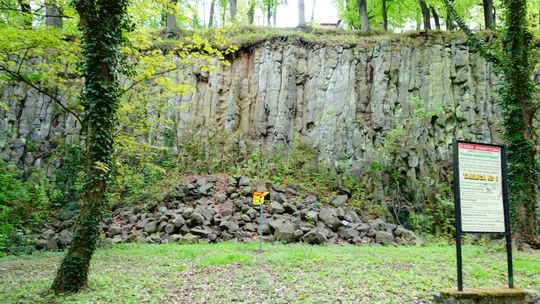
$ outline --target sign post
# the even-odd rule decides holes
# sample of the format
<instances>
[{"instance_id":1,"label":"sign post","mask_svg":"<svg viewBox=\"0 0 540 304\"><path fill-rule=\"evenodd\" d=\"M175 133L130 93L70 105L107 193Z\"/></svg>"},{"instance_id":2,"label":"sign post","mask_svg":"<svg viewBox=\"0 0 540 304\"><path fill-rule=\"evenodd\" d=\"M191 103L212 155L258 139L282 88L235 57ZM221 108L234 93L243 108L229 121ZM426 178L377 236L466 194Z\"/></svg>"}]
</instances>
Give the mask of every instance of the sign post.
<instances>
[{"instance_id":1,"label":"sign post","mask_svg":"<svg viewBox=\"0 0 540 304\"><path fill-rule=\"evenodd\" d=\"M253 192L253 204L260 207L259 209L260 213L259 220L259 225L258 229L259 233L259 248L258 252L260 255L263 251L262 249L263 237L263 233L262 228L264 224L264 210L263 208L264 204L269 204L269 192Z\"/></svg>"},{"instance_id":2,"label":"sign post","mask_svg":"<svg viewBox=\"0 0 540 304\"><path fill-rule=\"evenodd\" d=\"M511 236L509 217L506 162L506 152L504 146L461 141L454 141L453 146L454 180L455 219L456 227L456 246L458 291L463 291L462 253L461 240L461 233L505 234L506 243L508 270L508 282L509 288L514 288L513 279Z\"/></svg>"}]
</instances>

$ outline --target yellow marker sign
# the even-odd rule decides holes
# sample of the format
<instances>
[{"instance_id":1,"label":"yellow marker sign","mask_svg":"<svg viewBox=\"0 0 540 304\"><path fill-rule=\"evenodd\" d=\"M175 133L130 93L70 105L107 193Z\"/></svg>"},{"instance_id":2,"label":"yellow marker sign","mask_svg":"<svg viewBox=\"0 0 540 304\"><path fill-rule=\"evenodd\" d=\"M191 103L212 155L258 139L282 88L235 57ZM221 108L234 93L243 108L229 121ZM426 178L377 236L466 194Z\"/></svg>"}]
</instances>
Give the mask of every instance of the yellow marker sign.
<instances>
[{"instance_id":1,"label":"yellow marker sign","mask_svg":"<svg viewBox=\"0 0 540 304\"><path fill-rule=\"evenodd\" d=\"M253 204L256 205L261 205L265 203L265 201L268 202L269 200L268 195L269 197L269 192L253 192Z\"/></svg>"}]
</instances>

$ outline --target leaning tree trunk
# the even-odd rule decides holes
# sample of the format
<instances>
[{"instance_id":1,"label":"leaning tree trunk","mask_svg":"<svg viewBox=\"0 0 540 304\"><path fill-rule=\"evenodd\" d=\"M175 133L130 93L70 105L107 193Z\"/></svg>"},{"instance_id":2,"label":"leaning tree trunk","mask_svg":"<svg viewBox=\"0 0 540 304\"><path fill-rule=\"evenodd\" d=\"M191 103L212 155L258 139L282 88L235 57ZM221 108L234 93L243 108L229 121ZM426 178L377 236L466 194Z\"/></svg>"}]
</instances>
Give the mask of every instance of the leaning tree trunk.
<instances>
[{"instance_id":1,"label":"leaning tree trunk","mask_svg":"<svg viewBox=\"0 0 540 304\"><path fill-rule=\"evenodd\" d=\"M485 23L485 27L486 29L490 29L494 27L494 21L495 23L494 15L493 0L483 0L484 19Z\"/></svg>"},{"instance_id":2,"label":"leaning tree trunk","mask_svg":"<svg viewBox=\"0 0 540 304\"><path fill-rule=\"evenodd\" d=\"M435 7L431 6L431 12L433 16L437 32L441 30L440 23L439 15L437 13L435 9Z\"/></svg>"},{"instance_id":3,"label":"leaning tree trunk","mask_svg":"<svg viewBox=\"0 0 540 304\"><path fill-rule=\"evenodd\" d=\"M540 103L534 100L535 85L531 79L532 65L530 59L531 51L531 34L527 31L526 18L526 0L505 0L506 28L503 37L503 46L502 66L504 82L502 92L502 114L505 140L507 145L509 169L508 176L510 200L510 211L514 232L514 239L518 244L527 243L536 246L540 245L537 237L536 200L538 176L536 161L536 150L533 137L533 120Z\"/></svg>"},{"instance_id":4,"label":"leaning tree trunk","mask_svg":"<svg viewBox=\"0 0 540 304\"><path fill-rule=\"evenodd\" d=\"M369 22L367 10L367 4L366 0L358 0L358 5L360 18L361 24L361 31L366 32L364 31L369 31Z\"/></svg>"},{"instance_id":5,"label":"leaning tree trunk","mask_svg":"<svg viewBox=\"0 0 540 304\"><path fill-rule=\"evenodd\" d=\"M51 288L57 293L70 292L77 292L87 286L90 261L98 243L100 234L99 226L106 204L106 197L112 164L112 157L114 149L114 139L115 117L119 88L118 71L120 67L121 56L120 49L124 41L122 31L126 24L125 19L128 0L75 0L74 4L80 16L80 27L82 31L83 76L85 81L81 102L84 108L84 126L86 141L86 176L81 199L81 208L76 222L73 241L59 268Z\"/></svg>"},{"instance_id":6,"label":"leaning tree trunk","mask_svg":"<svg viewBox=\"0 0 540 304\"><path fill-rule=\"evenodd\" d=\"M431 30L430 17L430 12L425 0L419 0L419 2L422 14L424 29L425 30L429 31Z\"/></svg>"}]
</instances>

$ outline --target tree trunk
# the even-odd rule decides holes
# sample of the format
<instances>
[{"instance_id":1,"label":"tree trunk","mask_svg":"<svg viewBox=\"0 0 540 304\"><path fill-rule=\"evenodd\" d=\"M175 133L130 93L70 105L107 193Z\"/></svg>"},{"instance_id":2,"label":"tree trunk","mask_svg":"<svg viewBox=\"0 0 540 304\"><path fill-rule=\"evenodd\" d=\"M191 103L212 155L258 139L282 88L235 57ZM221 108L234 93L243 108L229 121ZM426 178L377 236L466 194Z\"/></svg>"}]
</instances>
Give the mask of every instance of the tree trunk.
<instances>
[{"instance_id":1,"label":"tree trunk","mask_svg":"<svg viewBox=\"0 0 540 304\"><path fill-rule=\"evenodd\" d=\"M231 22L234 23L236 19L237 9L237 0L229 0L229 4L230 16Z\"/></svg>"},{"instance_id":2,"label":"tree trunk","mask_svg":"<svg viewBox=\"0 0 540 304\"><path fill-rule=\"evenodd\" d=\"M215 1L217 0L211 0L209 16L209 20L208 27L211 28L213 27L214 18L215 10Z\"/></svg>"},{"instance_id":3,"label":"tree trunk","mask_svg":"<svg viewBox=\"0 0 540 304\"><path fill-rule=\"evenodd\" d=\"M419 0L420 8L421 8L424 30L430 31L431 30L430 19L430 12L425 0Z\"/></svg>"},{"instance_id":4,"label":"tree trunk","mask_svg":"<svg viewBox=\"0 0 540 304\"><path fill-rule=\"evenodd\" d=\"M270 27L271 25L272 9L270 5L268 5L267 8L267 26Z\"/></svg>"},{"instance_id":5,"label":"tree trunk","mask_svg":"<svg viewBox=\"0 0 540 304\"><path fill-rule=\"evenodd\" d=\"M455 22L452 17L448 11L447 9L446 18L446 30L449 31L453 31L455 28ZM454 1L453 0L449 0L448 2L451 6L452 5Z\"/></svg>"},{"instance_id":6,"label":"tree trunk","mask_svg":"<svg viewBox=\"0 0 540 304\"><path fill-rule=\"evenodd\" d=\"M386 32L388 29L388 9L387 0L382 0L382 12L383 24L383 28Z\"/></svg>"},{"instance_id":7,"label":"tree trunk","mask_svg":"<svg viewBox=\"0 0 540 304\"><path fill-rule=\"evenodd\" d=\"M87 286L90 261L99 241L100 233L99 227L106 204L106 195L111 174L112 158L114 147L114 132L116 121L115 116L119 91L119 78L118 71L121 60L119 51L124 41L122 33L124 28L128 1L122 0L117 1L105 0L79 0L74 3L80 16L80 27L82 31L83 76L85 81L81 102L84 108L84 126L86 142L86 176L81 199L81 208L75 225L74 238L59 268L51 288L55 293L72 292L77 292Z\"/></svg>"},{"instance_id":8,"label":"tree trunk","mask_svg":"<svg viewBox=\"0 0 540 304\"><path fill-rule=\"evenodd\" d=\"M175 12L170 10L170 7L167 11L167 21L165 35L168 36L178 36L179 30L177 24L176 16ZM171 2L174 8L176 8L177 0L171 0Z\"/></svg>"},{"instance_id":9,"label":"tree trunk","mask_svg":"<svg viewBox=\"0 0 540 304\"><path fill-rule=\"evenodd\" d=\"M298 26L301 27L305 26L305 4L304 0L298 0L298 5L299 17Z\"/></svg>"},{"instance_id":10,"label":"tree trunk","mask_svg":"<svg viewBox=\"0 0 540 304\"><path fill-rule=\"evenodd\" d=\"M272 14L273 22L273 27L277 27L277 21L276 23L277 15L277 6L274 6L273 11L273 16Z\"/></svg>"},{"instance_id":11,"label":"tree trunk","mask_svg":"<svg viewBox=\"0 0 540 304\"><path fill-rule=\"evenodd\" d=\"M364 31L369 31L369 22L367 10L367 4L366 0L358 0L358 5L360 18L361 24L361 31L366 32Z\"/></svg>"},{"instance_id":12,"label":"tree trunk","mask_svg":"<svg viewBox=\"0 0 540 304\"><path fill-rule=\"evenodd\" d=\"M251 25L255 24L254 23L254 18L256 5L256 1L254 0L249 0L248 5L248 13L247 11L248 17L248 23Z\"/></svg>"},{"instance_id":13,"label":"tree trunk","mask_svg":"<svg viewBox=\"0 0 540 304\"><path fill-rule=\"evenodd\" d=\"M46 2L45 5L45 13L46 25L58 28L62 28L62 22L61 11L57 3L50 1L52 2Z\"/></svg>"},{"instance_id":14,"label":"tree trunk","mask_svg":"<svg viewBox=\"0 0 540 304\"><path fill-rule=\"evenodd\" d=\"M508 176L510 203L510 212L513 225L514 239L518 244L528 243L536 247L540 245L537 235L536 202L538 175L536 159L536 149L533 136L534 132L533 120L539 104L534 100L535 84L531 79L532 64L530 60L531 50L531 34L527 31L526 20L526 0L505 0L506 26L503 42L503 56L502 65L504 77L504 83L502 91L502 113L505 141L507 146L509 167Z\"/></svg>"},{"instance_id":15,"label":"tree trunk","mask_svg":"<svg viewBox=\"0 0 540 304\"><path fill-rule=\"evenodd\" d=\"M434 20L437 32L441 30L440 23L439 15L437 13L435 9L435 7L431 6L431 10Z\"/></svg>"},{"instance_id":16,"label":"tree trunk","mask_svg":"<svg viewBox=\"0 0 540 304\"><path fill-rule=\"evenodd\" d=\"M494 23L495 21L494 17L493 0L483 0L484 18L485 24L485 28L487 29L491 29L494 27Z\"/></svg>"},{"instance_id":17,"label":"tree trunk","mask_svg":"<svg viewBox=\"0 0 540 304\"><path fill-rule=\"evenodd\" d=\"M316 4L316 0L313 0L313 5L311 15L311 19L309 20L313 22L314 21L314 17Z\"/></svg>"}]
</instances>

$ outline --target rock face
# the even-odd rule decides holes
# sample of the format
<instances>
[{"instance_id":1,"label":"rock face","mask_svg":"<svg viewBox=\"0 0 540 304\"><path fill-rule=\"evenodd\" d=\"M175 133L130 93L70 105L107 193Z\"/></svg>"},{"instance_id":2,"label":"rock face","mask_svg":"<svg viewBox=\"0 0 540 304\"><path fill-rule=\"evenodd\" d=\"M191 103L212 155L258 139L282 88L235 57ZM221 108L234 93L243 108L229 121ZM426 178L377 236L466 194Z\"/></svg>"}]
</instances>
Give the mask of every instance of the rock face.
<instances>
[{"instance_id":1,"label":"rock face","mask_svg":"<svg viewBox=\"0 0 540 304\"><path fill-rule=\"evenodd\" d=\"M208 73L195 67L186 67L187 77L174 80L192 85L196 90L188 95L174 98L168 117L175 117L177 143L189 141L193 136L222 134L226 132L237 141L241 151L248 140L268 151L281 145L289 147L295 137L309 143L317 148L319 160L334 165L345 160L360 172L373 160L387 139L400 138L399 155L404 170L412 178L426 173L432 165L449 159L449 145L454 137L484 142L500 142L499 110L493 101L497 81L492 72L492 67L477 54L471 52L463 41L446 42L441 38L432 38L427 42L382 39L368 44L331 46L313 44L309 46L291 37L283 42L268 41L247 50L240 50L235 54L230 66L218 65L217 71ZM52 146L52 140L57 137L64 138L69 142L76 141L80 127L73 117L65 114L47 98L26 87L11 84L0 89L2 100L9 106L9 110L0 110L0 141L0 153L5 160L16 162L21 167L41 166ZM210 183L200 189L202 194L212 191ZM247 186L250 180L241 180L240 185ZM73 98L66 96L66 103Z\"/></svg>"},{"instance_id":2,"label":"rock face","mask_svg":"<svg viewBox=\"0 0 540 304\"><path fill-rule=\"evenodd\" d=\"M102 226L103 238L109 243L132 242L159 243L176 242L183 243L206 242L216 242L234 239L238 241L256 241L259 237L259 210L252 209L251 194L243 195L246 187L253 191L256 187L239 186L240 177L226 177L222 176L215 178L214 187L202 197L200 190L207 183L197 183L196 177L184 185L190 190L180 193L176 190L183 185L178 185L169 193L168 198L151 209L140 213L135 213L129 209L115 210L112 219L108 219ZM380 218L369 220L358 215L353 207L345 204L339 207L328 205L321 205L315 200L305 200L309 197L313 197L314 193L301 193L293 189L267 182L267 186L270 191L282 190L284 201L291 202L303 202L298 204L288 203L281 204L280 212L275 212L276 208L269 205L264 206L264 224L261 228L264 240L286 243L301 242L312 244L364 244L377 243L385 245L404 245L417 244L415 233L401 226L389 223ZM36 241L36 248L51 250L63 249L72 242L72 233L64 227L67 221L59 224L60 228L44 227ZM223 189L229 189L222 202Z\"/></svg>"}]
</instances>

